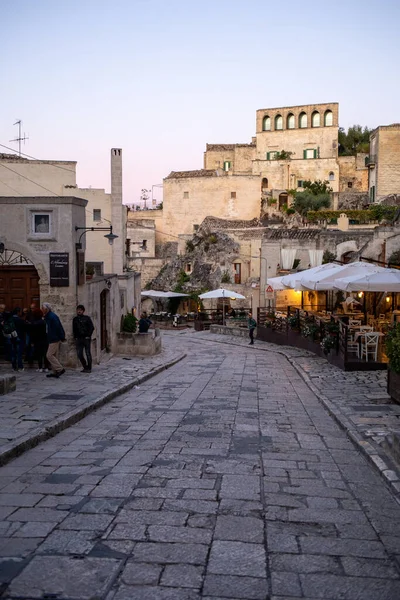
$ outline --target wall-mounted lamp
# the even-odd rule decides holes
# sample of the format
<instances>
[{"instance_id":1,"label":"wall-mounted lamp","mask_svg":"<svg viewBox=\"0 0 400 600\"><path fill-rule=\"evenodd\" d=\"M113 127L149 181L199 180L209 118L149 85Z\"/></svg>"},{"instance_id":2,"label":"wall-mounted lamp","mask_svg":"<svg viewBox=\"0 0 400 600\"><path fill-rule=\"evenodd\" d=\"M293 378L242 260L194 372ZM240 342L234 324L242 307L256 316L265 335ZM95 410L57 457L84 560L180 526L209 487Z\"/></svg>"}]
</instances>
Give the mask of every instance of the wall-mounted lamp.
<instances>
[{"instance_id":1,"label":"wall-mounted lamp","mask_svg":"<svg viewBox=\"0 0 400 600\"><path fill-rule=\"evenodd\" d=\"M359 298L362 298L364 294L363 292L359 292L358 295Z\"/></svg>"},{"instance_id":2,"label":"wall-mounted lamp","mask_svg":"<svg viewBox=\"0 0 400 600\"><path fill-rule=\"evenodd\" d=\"M109 289L111 288L112 284L111 280L109 279L108 278L105 282L105 284L108 288Z\"/></svg>"},{"instance_id":3,"label":"wall-mounted lamp","mask_svg":"<svg viewBox=\"0 0 400 600\"><path fill-rule=\"evenodd\" d=\"M0 245L0 254L3 254L5 250L5 244L1 242Z\"/></svg>"},{"instance_id":4,"label":"wall-mounted lamp","mask_svg":"<svg viewBox=\"0 0 400 600\"><path fill-rule=\"evenodd\" d=\"M391 299L390 296L386 296L386 302L389 303Z\"/></svg>"},{"instance_id":5,"label":"wall-mounted lamp","mask_svg":"<svg viewBox=\"0 0 400 600\"><path fill-rule=\"evenodd\" d=\"M89 231L108 231L109 233L103 236L108 240L110 245L113 245L114 240L120 236L113 233L113 228L111 224L109 227L81 227L75 226L75 231L83 230L79 238L79 240L76 244L76 249L82 249L81 241L82 237Z\"/></svg>"}]
</instances>

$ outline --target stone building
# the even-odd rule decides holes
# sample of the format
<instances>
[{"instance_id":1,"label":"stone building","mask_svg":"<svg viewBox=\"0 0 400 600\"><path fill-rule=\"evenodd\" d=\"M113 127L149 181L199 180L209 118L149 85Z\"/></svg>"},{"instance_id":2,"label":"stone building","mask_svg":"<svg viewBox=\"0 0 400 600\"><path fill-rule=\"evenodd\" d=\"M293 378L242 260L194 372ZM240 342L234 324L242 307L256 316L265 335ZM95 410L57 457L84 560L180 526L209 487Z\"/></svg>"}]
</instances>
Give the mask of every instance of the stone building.
<instances>
[{"instance_id":1,"label":"stone building","mask_svg":"<svg viewBox=\"0 0 400 600\"><path fill-rule=\"evenodd\" d=\"M370 153L366 160L369 172L369 194L371 203L377 201L388 195L400 193L400 123L390 125L377 127L372 133L370 137Z\"/></svg>"},{"instance_id":2,"label":"stone building","mask_svg":"<svg viewBox=\"0 0 400 600\"><path fill-rule=\"evenodd\" d=\"M88 232L87 239L86 262L92 264L97 274L110 273L122 274L125 268L126 210L122 202L122 150L114 147L111 151L111 193L107 193L104 189L86 188L78 188L76 181L76 162L70 161L32 160L13 155L0 154L0 195L9 197L11 193L17 196L33 196L60 198L71 196L82 198L86 200L85 217L79 225L95 228L113 226L113 231L118 237L111 247L102 235Z\"/></svg>"},{"instance_id":3,"label":"stone building","mask_svg":"<svg viewBox=\"0 0 400 600\"><path fill-rule=\"evenodd\" d=\"M76 162L34 161L8 155L0 157L0 300L10 309L16 306L27 307L32 302L39 304L45 301L51 302L63 321L70 343L64 346L64 363L74 365L76 358L72 340L71 323L78 303L83 303L92 317L96 328L93 338L94 360L100 360L102 353L117 350L117 337L122 315L140 307L140 274L126 269L126 209L122 203L122 150L111 149L111 194L106 194L104 190L79 189L76 184ZM96 267L95 277L87 282L85 263ZM110 233L110 223L116 236L112 246L104 236ZM61 276L57 276L57 269L61 269ZM17 195L9 196L10 191Z\"/></svg>"},{"instance_id":4,"label":"stone building","mask_svg":"<svg viewBox=\"0 0 400 600\"><path fill-rule=\"evenodd\" d=\"M260 109L256 111L256 134L248 144L206 144L203 169L194 171L173 171L164 180L163 210L157 215L156 242L167 241L169 236L191 235L208 215L224 219L249 220L260 217L261 207L268 203L276 207L268 212L277 213L292 202L288 189L301 191L305 180L328 180L335 195L335 202L346 207L348 193L359 193L368 191L368 169L365 164L365 156L338 157L338 103L329 103L287 107ZM145 216L151 218L156 211L147 211L146 215L131 212L127 219L132 222Z\"/></svg>"}]
</instances>

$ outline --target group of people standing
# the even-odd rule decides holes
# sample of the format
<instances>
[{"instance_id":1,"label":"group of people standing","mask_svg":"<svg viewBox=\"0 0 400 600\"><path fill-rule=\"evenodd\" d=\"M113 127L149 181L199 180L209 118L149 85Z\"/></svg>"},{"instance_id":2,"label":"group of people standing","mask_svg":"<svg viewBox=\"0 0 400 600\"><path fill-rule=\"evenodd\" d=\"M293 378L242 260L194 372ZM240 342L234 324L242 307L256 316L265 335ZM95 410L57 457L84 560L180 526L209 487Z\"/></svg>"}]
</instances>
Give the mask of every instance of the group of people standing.
<instances>
[{"instance_id":1,"label":"group of people standing","mask_svg":"<svg viewBox=\"0 0 400 600\"><path fill-rule=\"evenodd\" d=\"M29 309L17 307L9 312L4 304L0 304L0 334L3 338L5 359L11 362L14 371L24 371L24 360L31 368L37 360L38 372L48 372L47 377L58 378L66 372L58 358L60 346L67 338L62 324L58 316L54 313L50 304L45 302L40 309L33 302ZM92 368L91 339L94 330L94 326L90 317L84 314L86 308L82 305L77 305L77 314L72 323L73 333L78 357L82 365L84 373L90 373Z\"/></svg>"}]
</instances>

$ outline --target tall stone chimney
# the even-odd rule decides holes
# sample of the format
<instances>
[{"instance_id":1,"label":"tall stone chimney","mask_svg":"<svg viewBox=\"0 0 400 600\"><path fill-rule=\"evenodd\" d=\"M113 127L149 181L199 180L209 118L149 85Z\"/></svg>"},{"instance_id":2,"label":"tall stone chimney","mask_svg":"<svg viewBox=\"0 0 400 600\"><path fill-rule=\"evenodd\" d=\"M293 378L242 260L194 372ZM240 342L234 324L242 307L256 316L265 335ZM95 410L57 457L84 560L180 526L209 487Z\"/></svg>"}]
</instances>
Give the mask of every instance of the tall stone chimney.
<instances>
[{"instance_id":1,"label":"tall stone chimney","mask_svg":"<svg viewBox=\"0 0 400 600\"><path fill-rule=\"evenodd\" d=\"M126 229L125 223L126 215L126 210L122 203L122 149L118 148L111 148L111 218L114 234L118 235L118 238L114 240L112 252L112 272L118 274L122 274L124 269L125 259Z\"/></svg>"}]
</instances>

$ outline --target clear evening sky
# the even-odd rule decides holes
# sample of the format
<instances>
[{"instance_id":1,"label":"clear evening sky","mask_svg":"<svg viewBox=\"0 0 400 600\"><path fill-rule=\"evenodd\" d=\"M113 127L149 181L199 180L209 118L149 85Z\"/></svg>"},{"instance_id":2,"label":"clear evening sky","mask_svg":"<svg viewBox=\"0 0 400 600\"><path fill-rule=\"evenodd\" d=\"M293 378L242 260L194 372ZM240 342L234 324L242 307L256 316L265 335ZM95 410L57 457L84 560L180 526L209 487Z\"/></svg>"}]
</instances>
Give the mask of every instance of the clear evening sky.
<instances>
[{"instance_id":1,"label":"clear evening sky","mask_svg":"<svg viewBox=\"0 0 400 600\"><path fill-rule=\"evenodd\" d=\"M109 187L109 149L122 146L124 161L124 203L138 203L141 189L160 183L172 171L202 168L205 143L247 143L255 133L255 112L258 108L339 101L340 105L340 125L346 128L356 123L373 127L400 121L400 44L399 40L400 4L399 0L336 0L332 2L307 0L109 0L0 0L1 85L0 104L0 143L12 146L9 142L18 133L13 121L20 118L30 139L21 150L38 159L78 160L78 186ZM161 200L161 188L154 188L155 197Z\"/></svg>"}]
</instances>

